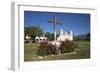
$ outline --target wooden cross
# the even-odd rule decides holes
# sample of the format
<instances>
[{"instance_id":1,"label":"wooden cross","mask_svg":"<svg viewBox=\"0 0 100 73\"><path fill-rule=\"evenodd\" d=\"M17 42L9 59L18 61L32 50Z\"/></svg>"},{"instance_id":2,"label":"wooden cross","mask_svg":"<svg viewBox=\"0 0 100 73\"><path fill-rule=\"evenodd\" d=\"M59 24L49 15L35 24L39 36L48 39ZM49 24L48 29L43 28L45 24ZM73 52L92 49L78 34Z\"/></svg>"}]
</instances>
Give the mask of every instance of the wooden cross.
<instances>
[{"instance_id":1,"label":"wooden cross","mask_svg":"<svg viewBox=\"0 0 100 73\"><path fill-rule=\"evenodd\" d=\"M61 21L59 22L56 21L56 17L55 15L53 19L49 19L48 21L49 23L53 23L54 25L54 39L56 42L56 24L58 24L62 25L62 22Z\"/></svg>"}]
</instances>

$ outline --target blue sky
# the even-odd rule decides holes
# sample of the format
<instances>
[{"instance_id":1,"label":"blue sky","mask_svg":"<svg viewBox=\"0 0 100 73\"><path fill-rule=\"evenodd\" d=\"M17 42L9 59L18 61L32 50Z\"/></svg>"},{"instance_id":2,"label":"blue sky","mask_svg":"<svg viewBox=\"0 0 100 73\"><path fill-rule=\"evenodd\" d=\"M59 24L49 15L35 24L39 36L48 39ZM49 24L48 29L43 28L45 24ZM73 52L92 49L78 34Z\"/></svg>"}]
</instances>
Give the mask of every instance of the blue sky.
<instances>
[{"instance_id":1,"label":"blue sky","mask_svg":"<svg viewBox=\"0 0 100 73\"><path fill-rule=\"evenodd\" d=\"M28 11L24 11L24 26L27 26L25 27L30 26L38 26L42 28L44 32L53 32L53 23L48 23L47 19L48 20L49 19L53 19L55 14L56 18L57 21L62 21L62 26L61 26L58 24L56 24L56 30L58 33L60 28L61 28L65 31L67 31L72 30L74 34L74 35L78 35L83 34L90 32L90 14L84 14L80 13L82 14L76 13L65 13L51 12L40 12Z\"/></svg>"}]
</instances>

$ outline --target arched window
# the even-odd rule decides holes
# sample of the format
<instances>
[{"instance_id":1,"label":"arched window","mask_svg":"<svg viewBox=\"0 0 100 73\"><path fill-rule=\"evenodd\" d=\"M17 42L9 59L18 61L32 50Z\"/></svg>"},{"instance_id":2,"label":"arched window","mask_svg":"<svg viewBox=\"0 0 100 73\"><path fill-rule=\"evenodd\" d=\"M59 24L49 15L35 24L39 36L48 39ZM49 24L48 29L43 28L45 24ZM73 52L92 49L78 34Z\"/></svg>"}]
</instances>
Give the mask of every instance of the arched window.
<instances>
[{"instance_id":1,"label":"arched window","mask_svg":"<svg viewBox=\"0 0 100 73\"><path fill-rule=\"evenodd\" d=\"M37 42L39 39L36 39Z\"/></svg>"},{"instance_id":2,"label":"arched window","mask_svg":"<svg viewBox=\"0 0 100 73\"><path fill-rule=\"evenodd\" d=\"M42 40L45 41L45 39Z\"/></svg>"}]
</instances>

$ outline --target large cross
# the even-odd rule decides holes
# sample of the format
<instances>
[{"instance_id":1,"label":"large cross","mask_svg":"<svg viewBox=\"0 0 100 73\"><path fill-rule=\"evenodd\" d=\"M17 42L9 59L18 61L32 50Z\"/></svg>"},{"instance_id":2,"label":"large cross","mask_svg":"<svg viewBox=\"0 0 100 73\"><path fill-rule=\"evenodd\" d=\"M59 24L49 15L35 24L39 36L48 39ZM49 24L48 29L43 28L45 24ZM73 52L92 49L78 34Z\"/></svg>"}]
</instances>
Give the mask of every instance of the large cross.
<instances>
[{"instance_id":1,"label":"large cross","mask_svg":"<svg viewBox=\"0 0 100 73\"><path fill-rule=\"evenodd\" d=\"M48 21L49 23L53 23L54 25L54 39L56 42L56 24L58 24L62 25L62 22L61 21L57 22L56 20L56 16L55 15L53 19L49 19Z\"/></svg>"}]
</instances>

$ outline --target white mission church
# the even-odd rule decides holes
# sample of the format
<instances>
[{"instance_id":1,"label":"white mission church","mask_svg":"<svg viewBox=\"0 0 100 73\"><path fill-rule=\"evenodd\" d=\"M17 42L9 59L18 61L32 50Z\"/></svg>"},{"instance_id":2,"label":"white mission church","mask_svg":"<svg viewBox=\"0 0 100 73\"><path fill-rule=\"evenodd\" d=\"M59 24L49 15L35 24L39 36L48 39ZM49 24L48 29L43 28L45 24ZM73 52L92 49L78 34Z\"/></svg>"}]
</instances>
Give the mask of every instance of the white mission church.
<instances>
[{"instance_id":1,"label":"white mission church","mask_svg":"<svg viewBox=\"0 0 100 73\"><path fill-rule=\"evenodd\" d=\"M68 31L64 32L61 28L60 30L59 37L56 39L59 41L64 41L68 40L73 41L73 33L70 29L70 32L66 32Z\"/></svg>"},{"instance_id":2,"label":"white mission church","mask_svg":"<svg viewBox=\"0 0 100 73\"><path fill-rule=\"evenodd\" d=\"M67 41L65 40L73 41L73 33L70 29L70 32L66 32L68 31L64 32L61 28L59 32L59 37L57 37L57 41ZM39 36L41 37L37 36L35 38L35 42L45 42L49 39L48 38L44 36Z\"/></svg>"}]
</instances>

